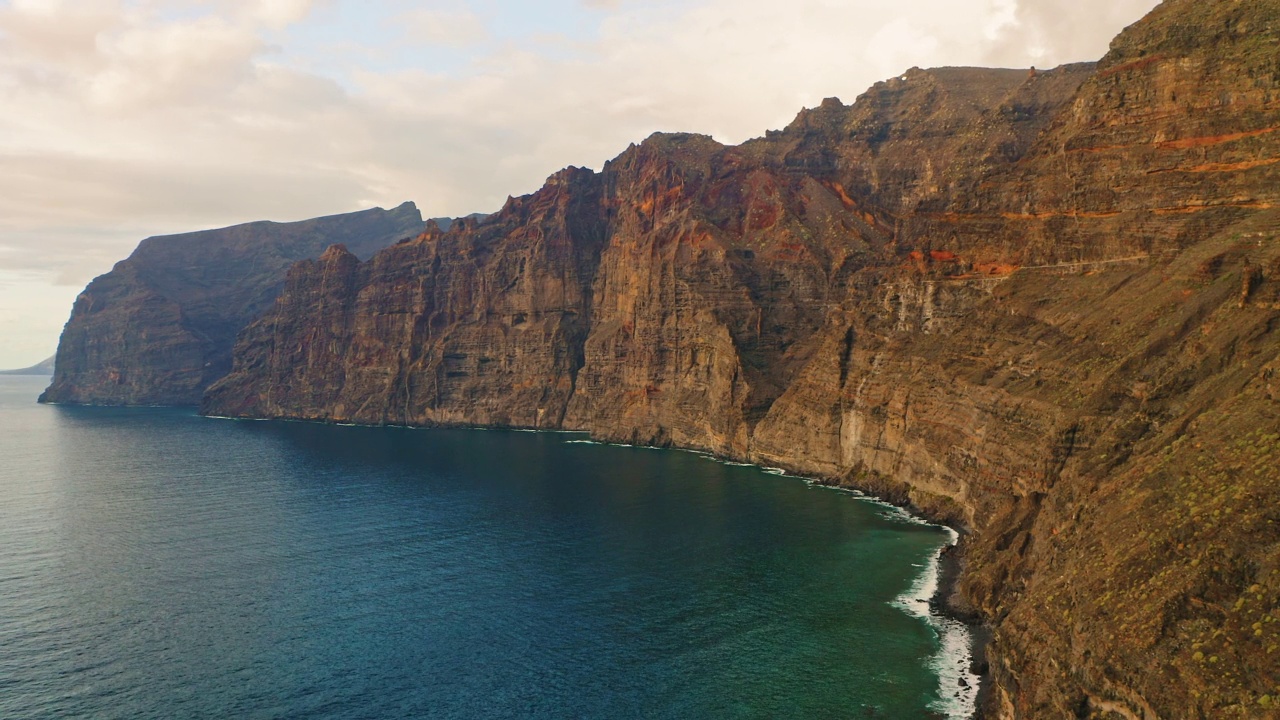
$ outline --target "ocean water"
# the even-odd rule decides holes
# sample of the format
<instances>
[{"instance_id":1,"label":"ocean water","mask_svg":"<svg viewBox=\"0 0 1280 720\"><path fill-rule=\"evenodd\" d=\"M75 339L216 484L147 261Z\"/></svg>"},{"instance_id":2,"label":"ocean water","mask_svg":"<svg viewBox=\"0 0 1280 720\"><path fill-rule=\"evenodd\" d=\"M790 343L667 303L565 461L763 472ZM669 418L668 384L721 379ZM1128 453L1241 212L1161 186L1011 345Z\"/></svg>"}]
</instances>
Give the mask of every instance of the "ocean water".
<instances>
[{"instance_id":1,"label":"ocean water","mask_svg":"<svg viewBox=\"0 0 1280 720\"><path fill-rule=\"evenodd\" d=\"M33 404L45 378L0 377L0 718L958 718L969 700L954 687L957 634L918 600L929 593L934 559L951 535L881 504L689 453L593 445L572 434L346 427L207 419L184 410L50 407Z\"/></svg>"}]
</instances>

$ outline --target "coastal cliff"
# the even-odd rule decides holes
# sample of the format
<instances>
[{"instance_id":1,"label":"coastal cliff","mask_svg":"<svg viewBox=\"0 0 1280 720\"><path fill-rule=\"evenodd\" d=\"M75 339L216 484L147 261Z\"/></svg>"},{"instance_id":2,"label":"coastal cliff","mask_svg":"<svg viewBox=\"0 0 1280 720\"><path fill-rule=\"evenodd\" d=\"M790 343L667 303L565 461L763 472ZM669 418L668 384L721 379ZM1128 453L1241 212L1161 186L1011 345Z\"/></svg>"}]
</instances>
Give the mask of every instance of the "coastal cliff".
<instances>
[{"instance_id":1,"label":"coastal cliff","mask_svg":"<svg viewBox=\"0 0 1280 720\"><path fill-rule=\"evenodd\" d=\"M572 168L552 176L543 189L478 222L461 222L443 233L433 229L360 265L339 249L294 268L276 310L241 335L240 368L211 390L205 406L214 412L405 424L457 423L590 428L603 437L701 447L740 458L748 452L748 432L806 364L828 316L876 268L901 265L894 234L897 216L1014 161L1093 68L1082 64L1036 75L1023 71L968 69L912 70L904 78L879 85L851 108L831 99L778 133L732 148L698 135L657 134L608 163L601 173ZM1045 117L1001 112L1031 95ZM316 293L334 293L339 282L347 289L318 312ZM511 402L510 388L517 388L522 402ZM969 152L997 145L1003 152Z\"/></svg>"},{"instance_id":2,"label":"coastal cliff","mask_svg":"<svg viewBox=\"0 0 1280 720\"><path fill-rule=\"evenodd\" d=\"M981 617L990 628L988 717L1255 718L1280 708L1280 267L1280 0L1168 0L1118 37L1102 61L1047 70L915 69L873 87L850 106L829 99L780 130L733 148L696 134L656 134L595 171L569 167L492 216L437 226L373 254L354 237L277 273L269 297L241 316L233 367L209 369L174 302L148 288L115 323L83 324L112 287L144 287L131 260L87 289L62 341L82 376L114 372L112 327L146 327L155 369L90 397L108 403L203 395L205 414L403 425L466 425L584 430L601 440L696 448L876 492L966 529L954 607ZM112 387L106 380L63 381L61 386Z\"/></svg>"},{"instance_id":3,"label":"coastal cliff","mask_svg":"<svg viewBox=\"0 0 1280 720\"><path fill-rule=\"evenodd\" d=\"M295 262L318 255L331 243L345 243L364 258L400 239L421 233L423 219L413 202L390 210L376 209L291 223L257 222L221 229L144 239L130 256L90 283L77 300L58 344L53 382L41 397L40 402L109 405L197 405L208 385L229 372L236 333L274 303L287 269Z\"/></svg>"}]
</instances>

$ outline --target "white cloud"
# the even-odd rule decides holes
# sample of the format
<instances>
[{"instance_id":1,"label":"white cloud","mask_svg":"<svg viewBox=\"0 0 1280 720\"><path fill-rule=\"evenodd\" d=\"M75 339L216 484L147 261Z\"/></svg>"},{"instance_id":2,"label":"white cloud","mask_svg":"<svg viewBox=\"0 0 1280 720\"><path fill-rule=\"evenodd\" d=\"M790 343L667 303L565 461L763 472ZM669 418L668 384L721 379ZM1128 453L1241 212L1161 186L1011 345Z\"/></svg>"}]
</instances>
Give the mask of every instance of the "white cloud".
<instances>
[{"instance_id":1,"label":"white cloud","mask_svg":"<svg viewBox=\"0 0 1280 720\"><path fill-rule=\"evenodd\" d=\"M219 18L205 16L186 22L152 26L134 26L117 33L99 36L97 46L101 67L89 83L89 100L95 104L116 108L123 106L135 107L171 103L210 103L247 80L253 71L252 59L262 50L262 43L253 33Z\"/></svg>"},{"instance_id":2,"label":"white cloud","mask_svg":"<svg viewBox=\"0 0 1280 720\"><path fill-rule=\"evenodd\" d=\"M401 27L406 40L413 42L424 42L449 47L468 47L484 40L489 36L485 24L476 13L464 7L446 9L416 8L399 15L397 24Z\"/></svg>"},{"instance_id":3,"label":"white cloud","mask_svg":"<svg viewBox=\"0 0 1280 720\"><path fill-rule=\"evenodd\" d=\"M548 174L568 164L595 166L656 130L691 130L734 143L787 123L799 109L836 94L849 103L872 83L918 64L1046 65L1100 57L1110 37L1156 3L1150 0L907 0L892 5L870 0L691 0L657 3L626 0L582 0L578 7L596 33L496 39L485 22L496 1L365 4L363 12L384 11L388 37L371 38L337 29L344 41L384 49L409 37L413 46L468 46L464 70L446 74L404 62L396 66L347 67L330 78L278 45L339 0L12 0L0 9L0 249L0 272L39 271L44 279L80 286L128 253L141 236L265 218L296 219L413 199L431 216L496 209L507 195L533 191ZM66 316L32 304L29 322L54 337ZM40 360L0 356L0 367ZM27 312L4 306L15 294L0 296L0 313Z\"/></svg>"},{"instance_id":4,"label":"white cloud","mask_svg":"<svg viewBox=\"0 0 1280 720\"><path fill-rule=\"evenodd\" d=\"M61 0L13 0L12 4L15 10L22 13L34 15L52 16L60 10L64 4Z\"/></svg>"},{"instance_id":5,"label":"white cloud","mask_svg":"<svg viewBox=\"0 0 1280 720\"><path fill-rule=\"evenodd\" d=\"M310 12L313 4L312 0L248 0L245 7L245 12L249 18L273 28L281 28L301 20Z\"/></svg>"}]
</instances>

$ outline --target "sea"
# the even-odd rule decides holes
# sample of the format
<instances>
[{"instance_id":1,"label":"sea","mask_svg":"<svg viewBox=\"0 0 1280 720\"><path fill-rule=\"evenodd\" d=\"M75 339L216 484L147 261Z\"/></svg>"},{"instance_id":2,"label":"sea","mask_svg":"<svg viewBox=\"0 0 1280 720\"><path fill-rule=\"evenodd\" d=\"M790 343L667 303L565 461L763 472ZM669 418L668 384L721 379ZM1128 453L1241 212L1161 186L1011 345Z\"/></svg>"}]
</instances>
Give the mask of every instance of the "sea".
<instances>
[{"instance_id":1,"label":"sea","mask_svg":"<svg viewBox=\"0 0 1280 720\"><path fill-rule=\"evenodd\" d=\"M594 444L581 434L485 430L378 428L204 418L187 409L42 406L34 402L49 378L0 376L0 718L472 718L966 718L972 713L977 679L969 675L967 629L930 610L939 553L956 535L880 502L755 467L727 464L697 453Z\"/></svg>"}]
</instances>

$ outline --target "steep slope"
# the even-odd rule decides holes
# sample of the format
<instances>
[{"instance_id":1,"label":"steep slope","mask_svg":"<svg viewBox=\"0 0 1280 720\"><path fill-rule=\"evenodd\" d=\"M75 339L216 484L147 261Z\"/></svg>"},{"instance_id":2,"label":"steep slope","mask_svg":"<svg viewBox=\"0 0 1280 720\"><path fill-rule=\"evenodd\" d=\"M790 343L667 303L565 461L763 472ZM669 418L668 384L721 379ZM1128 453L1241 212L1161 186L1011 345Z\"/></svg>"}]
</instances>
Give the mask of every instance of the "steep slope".
<instances>
[{"instance_id":1,"label":"steep slope","mask_svg":"<svg viewBox=\"0 0 1280 720\"><path fill-rule=\"evenodd\" d=\"M1280 218L1274 212L1233 225L1166 261L1103 262L1021 270L996 281L903 275L884 279L874 296L833 318L822 349L752 434L752 460L833 478L907 502L974 530L966 542L962 605L970 601L997 629L989 654L1004 717L1061 717L1109 707L1126 708L1131 717L1258 717L1257 701L1275 690L1276 601L1280 599L1280 529L1276 525L1280 416L1280 385L1275 381L1280 348ZM1253 611L1245 625L1219 625L1242 607ZM1234 648L1230 661L1217 649Z\"/></svg>"},{"instance_id":2,"label":"steep slope","mask_svg":"<svg viewBox=\"0 0 1280 720\"><path fill-rule=\"evenodd\" d=\"M554 175L537 194L509 201L501 211L479 223L471 219L457 220L446 235L433 225L424 235L386 249L364 265L343 247L332 247L318 260L301 263L291 271L275 310L240 335L237 370L210 389L205 411L224 415L285 416L402 424L455 423L558 427L574 385L590 314L590 289L604 236L598 175L572 168Z\"/></svg>"},{"instance_id":3,"label":"steep slope","mask_svg":"<svg viewBox=\"0 0 1280 720\"><path fill-rule=\"evenodd\" d=\"M575 170L481 223L463 224L384 252L360 270L351 291L360 298L353 325L386 348L373 356L348 354L300 364L277 348L303 345L314 330L308 302L288 303L244 337L246 368L212 390L205 407L216 413L281 415L379 422L494 423L483 392L452 393L450 386L527 387L530 404L502 402L511 425L591 427L603 436L646 442L677 442L744 457L748 433L804 363L832 301L843 297L857 270L871 264L898 263L891 240L896 215L954 185L925 182L938 158L965 158L965 147L1003 146L1004 153L956 164L956 182L1011 163L1031 144L1031 127L1049 122L1002 111L1005 104L1035 97L1048 115L1068 100L1091 66L1074 66L1033 78L1025 71L965 69L917 70L847 107L833 100L802 114L786 130L734 148L694 135L656 135L607 164L599 175ZM523 361L502 338L488 353L474 351L479 326L491 338L529 335L528 319L564 311L564 298L521 291L571 269L575 322L590 331L564 334L562 352L576 359L567 374ZM406 372L415 402L388 403L368 386L346 388L352 399L336 407L327 394L310 392L352 372L352 365L392 375ZM590 241L545 227L546 218L521 213L548 202L561 209L555 227L591 226ZM381 329L384 304L406 314L404 322L434 328L417 334ZM517 285L509 266L552 238L563 238L554 257L519 265ZM855 201L842 183L870 183L857 175L870 168L881 178ZM508 288L523 294L517 307L488 308ZM913 113L919 132L900 148L887 138L907 135ZM434 317L440 305L470 308L472 313ZM281 374L293 377L288 401L278 396ZM297 272L324 275L325 271L310 266ZM1056 88L1056 100L1047 99L1046 84ZM441 296L439 302L423 302L426 293ZM838 145L851 161L828 151ZM481 285L487 292L474 298L471 288Z\"/></svg>"},{"instance_id":4,"label":"steep slope","mask_svg":"<svg viewBox=\"0 0 1280 720\"><path fill-rule=\"evenodd\" d=\"M493 218L423 235L361 263L339 248L295 268L276 308L239 336L233 372L206 394L204 411L217 414L388 423L584 428L601 438L706 449L878 491L966 527L959 604L992 623L990 713L997 717L1263 717L1280 693L1280 533L1275 490L1280 479L1280 132L1280 0L1169 0L1118 38L1103 62L1049 71L916 70L874 87L850 108L828 100L784 130L733 148L693 135L658 135L623 153L598 174L570 169Z\"/></svg>"},{"instance_id":5,"label":"steep slope","mask_svg":"<svg viewBox=\"0 0 1280 720\"><path fill-rule=\"evenodd\" d=\"M898 237L914 250L914 267L885 272L869 296L851 297L823 334L824 346L753 433L752 459L839 478L898 497L973 528L964 593L997 628L991 655L1000 717L1264 717L1276 693L1277 539L1278 426L1274 370L1280 350L1277 253L1280 141L1270 129L1280 118L1280 4L1169 2L1119 37L1098 72L1016 166L984 178L977 191L940 216L922 208Z\"/></svg>"},{"instance_id":6,"label":"steep slope","mask_svg":"<svg viewBox=\"0 0 1280 720\"><path fill-rule=\"evenodd\" d=\"M1120 35L1066 112L1057 116L1022 162L949 207L938 206L916 218L910 230L927 249L967 250L978 260L998 259L1031 265L1177 251L1224 226L1274 206L1280 167L1275 151L1277 130L1275 77L1280 50L1274 1L1167 0L1139 23Z\"/></svg>"},{"instance_id":7,"label":"steep slope","mask_svg":"<svg viewBox=\"0 0 1280 720\"><path fill-rule=\"evenodd\" d=\"M286 271L294 262L319 255L331 243L345 243L365 258L399 239L422 232L422 216L411 202L390 210L375 209L293 223L255 222L229 228L144 239L131 256L92 282L78 297L59 344L53 383L41 397L41 402L119 405L197 405L206 387L230 369L231 352L236 333L270 306L279 292Z\"/></svg>"}]
</instances>

